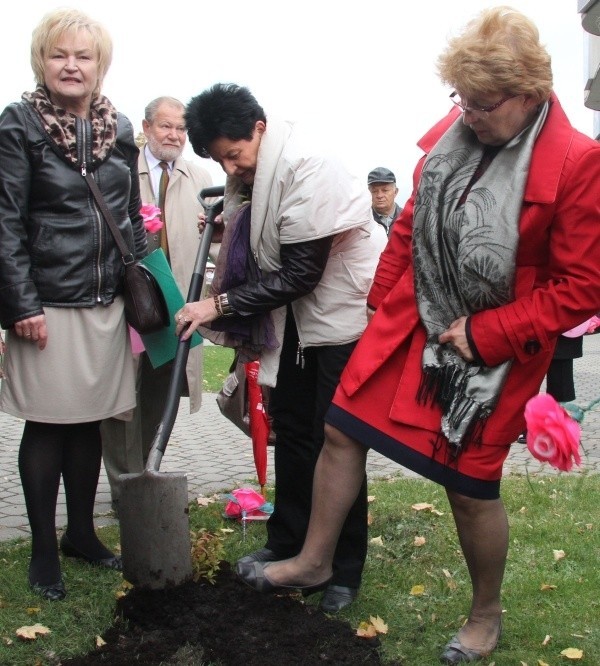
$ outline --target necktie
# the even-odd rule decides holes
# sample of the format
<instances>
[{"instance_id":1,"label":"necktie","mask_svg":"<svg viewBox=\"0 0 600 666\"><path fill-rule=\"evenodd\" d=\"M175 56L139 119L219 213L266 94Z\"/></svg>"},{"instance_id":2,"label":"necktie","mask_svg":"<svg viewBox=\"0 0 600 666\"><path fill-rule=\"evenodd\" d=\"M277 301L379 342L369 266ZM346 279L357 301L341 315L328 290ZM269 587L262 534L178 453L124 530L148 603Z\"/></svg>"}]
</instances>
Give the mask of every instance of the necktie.
<instances>
[{"instance_id":1,"label":"necktie","mask_svg":"<svg viewBox=\"0 0 600 666\"><path fill-rule=\"evenodd\" d=\"M165 205L166 203L166 194L169 181L168 163L160 160L159 165L162 170L162 172L159 183L159 193L158 206L161 211L161 219L163 223L163 226L161 230L160 240L160 244L167 258L169 257L168 246Z\"/></svg>"}]
</instances>

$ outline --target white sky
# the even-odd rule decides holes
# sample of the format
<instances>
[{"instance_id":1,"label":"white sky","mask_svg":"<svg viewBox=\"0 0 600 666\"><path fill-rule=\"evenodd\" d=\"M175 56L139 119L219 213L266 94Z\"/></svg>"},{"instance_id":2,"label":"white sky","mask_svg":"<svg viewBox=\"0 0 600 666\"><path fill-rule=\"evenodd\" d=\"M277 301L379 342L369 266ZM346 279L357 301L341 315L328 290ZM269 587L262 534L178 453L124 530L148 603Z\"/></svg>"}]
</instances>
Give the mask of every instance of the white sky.
<instances>
[{"instance_id":1,"label":"white sky","mask_svg":"<svg viewBox=\"0 0 600 666\"><path fill-rule=\"evenodd\" d=\"M3 64L0 107L19 99L22 92L34 88L29 59L31 32L45 13L63 4L80 8L105 24L114 40L114 57L103 90L119 110L126 114L140 132L144 106L153 98L166 93L185 102L215 82L234 82L249 87L268 114L309 123L319 137L366 183L366 175L375 166L386 166L396 172L401 205L410 192L412 171L420 154L415 144L422 134L449 109L448 93L435 75L435 62L449 35L458 32L481 8L504 4L500 1L478 0L302 0L293 3L285 0L193 0L180 1L82 0L54 4L47 0L14 0L4 4L0 60ZM584 36L576 0L511 0L505 1L534 20L552 57L556 92L573 124L588 135L593 133L593 113L584 107ZM208 167L216 184L225 182L219 166L195 156L189 147L184 155Z\"/></svg>"}]
</instances>

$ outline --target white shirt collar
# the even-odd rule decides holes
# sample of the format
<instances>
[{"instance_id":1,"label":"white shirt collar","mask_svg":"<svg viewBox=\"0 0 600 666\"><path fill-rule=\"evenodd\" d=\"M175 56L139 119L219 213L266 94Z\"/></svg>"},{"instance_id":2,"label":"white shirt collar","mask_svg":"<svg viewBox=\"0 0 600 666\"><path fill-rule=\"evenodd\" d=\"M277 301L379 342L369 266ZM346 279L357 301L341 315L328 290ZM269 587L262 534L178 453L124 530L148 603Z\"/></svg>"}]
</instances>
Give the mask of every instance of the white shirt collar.
<instances>
[{"instance_id":1,"label":"white shirt collar","mask_svg":"<svg viewBox=\"0 0 600 666\"><path fill-rule=\"evenodd\" d=\"M159 164L161 160L157 159L150 150L147 143L144 148L146 160L148 164L149 171L153 171L155 169L160 169ZM174 165L174 161L170 161L172 162L167 162L169 168L169 172L171 173Z\"/></svg>"}]
</instances>

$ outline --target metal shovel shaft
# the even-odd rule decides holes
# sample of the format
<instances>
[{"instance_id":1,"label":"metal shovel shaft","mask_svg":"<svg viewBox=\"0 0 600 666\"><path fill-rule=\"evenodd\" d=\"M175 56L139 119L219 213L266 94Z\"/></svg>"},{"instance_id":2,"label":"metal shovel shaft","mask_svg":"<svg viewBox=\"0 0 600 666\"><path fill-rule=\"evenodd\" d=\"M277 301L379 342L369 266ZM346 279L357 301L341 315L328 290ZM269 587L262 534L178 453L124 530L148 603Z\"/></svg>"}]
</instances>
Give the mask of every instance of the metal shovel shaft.
<instances>
[{"instance_id":1,"label":"metal shovel shaft","mask_svg":"<svg viewBox=\"0 0 600 666\"><path fill-rule=\"evenodd\" d=\"M170 436L175 422L184 378L186 365L192 338L183 341L180 337L174 361L170 383L162 419L158 426L147 461L145 469L149 471L158 471ZM197 255L186 302L190 303L198 300L201 292L213 234L215 217L223 210L223 199L211 204L204 200L208 197L222 196L224 191L222 186L203 189L200 193L198 198L206 210L206 224Z\"/></svg>"}]
</instances>

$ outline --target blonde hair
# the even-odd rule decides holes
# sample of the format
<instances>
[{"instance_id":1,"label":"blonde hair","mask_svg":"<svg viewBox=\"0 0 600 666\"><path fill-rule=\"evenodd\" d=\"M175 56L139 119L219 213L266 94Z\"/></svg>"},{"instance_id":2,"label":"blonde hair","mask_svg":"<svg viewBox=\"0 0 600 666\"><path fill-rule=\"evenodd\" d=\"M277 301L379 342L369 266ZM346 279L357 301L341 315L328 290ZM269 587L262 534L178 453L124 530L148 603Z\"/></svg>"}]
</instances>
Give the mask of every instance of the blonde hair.
<instances>
[{"instance_id":1,"label":"blonde hair","mask_svg":"<svg viewBox=\"0 0 600 666\"><path fill-rule=\"evenodd\" d=\"M534 23L520 12L507 5L484 10L466 26L462 34L449 40L448 46L438 59L437 65L439 76L443 82L456 89L467 99L473 99L480 95L499 93L506 95L530 95L538 104L548 99L552 90L552 78L551 59L546 49L539 41L539 33Z\"/></svg>"},{"instance_id":2,"label":"blonde hair","mask_svg":"<svg viewBox=\"0 0 600 666\"><path fill-rule=\"evenodd\" d=\"M32 34L31 53L31 64L37 84L44 84L45 65L44 61L47 54L57 43L64 34L73 31L87 30L92 39L98 63L98 83L93 94L99 94L105 76L111 64L113 47L111 37L103 25L76 9L63 8L55 10L45 15Z\"/></svg>"}]
</instances>

